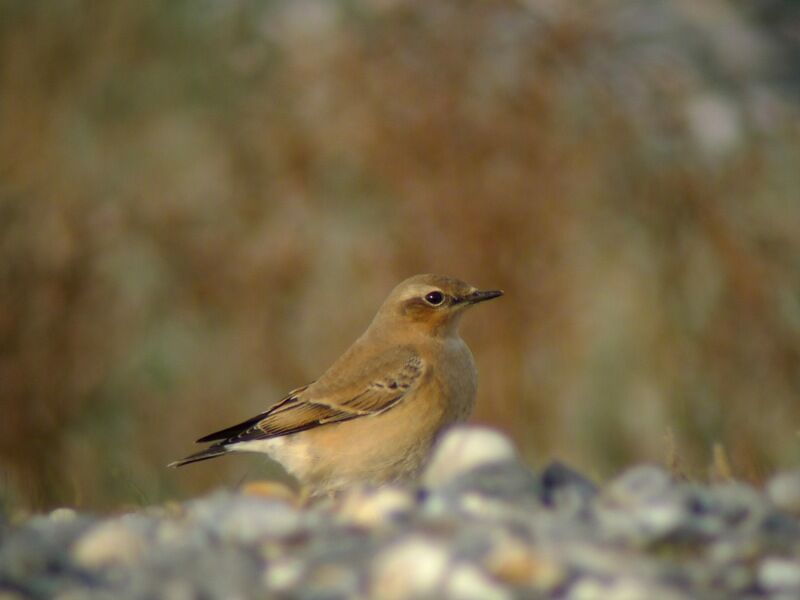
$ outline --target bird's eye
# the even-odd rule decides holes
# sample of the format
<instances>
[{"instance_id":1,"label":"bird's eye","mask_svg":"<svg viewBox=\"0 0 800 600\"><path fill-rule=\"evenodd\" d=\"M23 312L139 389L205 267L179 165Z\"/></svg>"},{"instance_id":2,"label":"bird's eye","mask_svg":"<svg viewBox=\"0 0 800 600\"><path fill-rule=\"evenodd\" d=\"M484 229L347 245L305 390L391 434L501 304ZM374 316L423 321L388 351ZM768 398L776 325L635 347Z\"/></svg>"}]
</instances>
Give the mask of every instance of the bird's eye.
<instances>
[{"instance_id":1,"label":"bird's eye","mask_svg":"<svg viewBox=\"0 0 800 600\"><path fill-rule=\"evenodd\" d=\"M444 296L441 292L437 291L433 291L428 293L425 297L426 302L433 306L437 306L441 304L444 300Z\"/></svg>"}]
</instances>

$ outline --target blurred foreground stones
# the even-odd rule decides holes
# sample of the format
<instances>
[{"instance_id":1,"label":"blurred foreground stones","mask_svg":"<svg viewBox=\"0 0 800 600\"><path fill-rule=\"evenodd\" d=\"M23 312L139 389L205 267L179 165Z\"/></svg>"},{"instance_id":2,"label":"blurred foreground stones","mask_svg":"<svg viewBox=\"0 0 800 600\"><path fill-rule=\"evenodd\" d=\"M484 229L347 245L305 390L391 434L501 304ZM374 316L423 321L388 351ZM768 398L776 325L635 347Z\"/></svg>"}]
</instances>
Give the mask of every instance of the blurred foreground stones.
<instances>
[{"instance_id":1,"label":"blurred foreground stones","mask_svg":"<svg viewBox=\"0 0 800 600\"><path fill-rule=\"evenodd\" d=\"M615 599L762 598L800 598L800 472L778 475L762 491L736 482L707 485L677 481L661 468L643 465L629 469L601 487L563 465L553 464L534 474L518 461L509 443L499 435L484 429L462 428L445 437L420 487L390 486L377 489L352 489L341 495L305 506L272 484L251 485L238 492L222 491L181 504L152 507L128 514L99 518L61 509L17 523L3 522L0 537L0 596L5 600L20 598L281 598L438 598L489 599L534 598Z\"/></svg>"}]
</instances>

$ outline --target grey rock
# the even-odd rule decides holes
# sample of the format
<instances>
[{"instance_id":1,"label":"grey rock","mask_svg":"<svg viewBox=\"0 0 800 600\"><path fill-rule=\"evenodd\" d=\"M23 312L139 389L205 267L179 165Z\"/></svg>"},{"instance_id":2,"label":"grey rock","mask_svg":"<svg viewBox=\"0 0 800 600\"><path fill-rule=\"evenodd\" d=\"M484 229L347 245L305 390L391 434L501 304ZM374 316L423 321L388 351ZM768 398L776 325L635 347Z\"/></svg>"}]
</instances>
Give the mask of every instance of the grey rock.
<instances>
[{"instance_id":1,"label":"grey rock","mask_svg":"<svg viewBox=\"0 0 800 600\"><path fill-rule=\"evenodd\" d=\"M622 540L638 545L645 545L666 540L678 534L689 521L688 507L683 492L664 470L650 466L634 467L611 482L602 492L595 501L592 514L597 523L601 525L602 534L609 539Z\"/></svg>"},{"instance_id":2,"label":"grey rock","mask_svg":"<svg viewBox=\"0 0 800 600\"><path fill-rule=\"evenodd\" d=\"M796 593L800 598L800 557L789 558L777 557L767 557L760 565L758 569L758 580L760 585L765 589L771 592L791 592Z\"/></svg>"},{"instance_id":3,"label":"grey rock","mask_svg":"<svg viewBox=\"0 0 800 600\"><path fill-rule=\"evenodd\" d=\"M637 600L641 599L656 600L689 600L691 596L686 595L679 591L662 586L652 581L644 580L634 577L626 579L607 580L587 578L581 580L571 587L566 597L570 600Z\"/></svg>"},{"instance_id":4,"label":"grey rock","mask_svg":"<svg viewBox=\"0 0 800 600\"><path fill-rule=\"evenodd\" d=\"M507 506L531 510L542 506L539 481L523 464L513 461L505 461L482 465L448 481L433 492L448 499L448 505L457 510L464 509L471 513L470 506L477 507L477 512L481 512L480 506L487 507L491 504L501 504L500 511L508 511ZM470 504L469 499L480 498L479 502ZM486 516L497 510L482 513Z\"/></svg>"},{"instance_id":5,"label":"grey rock","mask_svg":"<svg viewBox=\"0 0 800 600\"><path fill-rule=\"evenodd\" d=\"M662 468L650 465L645 465L631 468L610 482L603 492L603 497L609 502L622 507L633 507L651 504L658 502L670 491L674 484L670 475Z\"/></svg>"},{"instance_id":6,"label":"grey rock","mask_svg":"<svg viewBox=\"0 0 800 600\"><path fill-rule=\"evenodd\" d=\"M517 458L516 452L510 441L499 432L487 428L470 426L455 426L444 433L435 446L430 460L426 466L422 478L423 485L428 488L436 488L447 484L455 479L483 466L506 462L515 462Z\"/></svg>"},{"instance_id":7,"label":"grey rock","mask_svg":"<svg viewBox=\"0 0 800 600\"><path fill-rule=\"evenodd\" d=\"M170 509L156 507L98 520L66 508L0 528L0 592L19 598L93 599L97 600L298 598L316 600L373 598L514 599L518 598L635 599L793 599L800 597L800 518L788 508L787 479L774 479L763 492L739 483L707 485L674 481L663 468L635 466L599 489L579 473L555 463L537 477L517 459L509 443L494 432L461 428L448 439L471 447L456 465L430 466L423 487L398 484L350 489L341 495L301 507L271 496L219 492ZM441 461L456 451L445 447L438 452Z\"/></svg>"},{"instance_id":8,"label":"grey rock","mask_svg":"<svg viewBox=\"0 0 800 600\"><path fill-rule=\"evenodd\" d=\"M498 518L511 517L520 510L528 512L542 506L539 479L518 458L508 439L495 431L483 428L461 426L449 430L436 447L432 459L423 475L423 512L429 516L452 517L457 515L482 518Z\"/></svg>"},{"instance_id":9,"label":"grey rock","mask_svg":"<svg viewBox=\"0 0 800 600\"><path fill-rule=\"evenodd\" d=\"M0 539L0 589L6 588L30 597L44 597L51 596L60 589L76 575L76 570L69 557L68 549L95 521L89 517L83 516L67 520L51 519L45 516L36 516L21 526L6 530ZM85 574L87 580L95 579L94 574Z\"/></svg>"},{"instance_id":10,"label":"grey rock","mask_svg":"<svg viewBox=\"0 0 800 600\"><path fill-rule=\"evenodd\" d=\"M148 543L146 537L139 531L124 522L124 518L98 524L82 536L74 545L71 552L72 558L76 564L88 569L93 569L116 565L130 565L138 561L147 549Z\"/></svg>"},{"instance_id":11,"label":"grey rock","mask_svg":"<svg viewBox=\"0 0 800 600\"><path fill-rule=\"evenodd\" d=\"M378 488L357 487L347 491L340 500L336 516L340 520L347 523L368 527L378 527L392 524L403 520L412 513L416 505L416 494L411 490L398 486L389 485Z\"/></svg>"},{"instance_id":12,"label":"grey rock","mask_svg":"<svg viewBox=\"0 0 800 600\"><path fill-rule=\"evenodd\" d=\"M513 596L510 590L502 586L473 564L461 562L452 566L447 574L446 581L442 587L444 597L462 600L511 600Z\"/></svg>"},{"instance_id":13,"label":"grey rock","mask_svg":"<svg viewBox=\"0 0 800 600\"><path fill-rule=\"evenodd\" d=\"M451 558L447 546L440 541L420 535L411 535L389 546L376 557L371 570L370 593L371 597L388 600L427 597L436 597L445 583L450 568Z\"/></svg>"},{"instance_id":14,"label":"grey rock","mask_svg":"<svg viewBox=\"0 0 800 600\"><path fill-rule=\"evenodd\" d=\"M793 471L779 474L771 478L768 483L766 488L768 498L780 509L790 513L796 516L800 516L800 470Z\"/></svg>"},{"instance_id":15,"label":"grey rock","mask_svg":"<svg viewBox=\"0 0 800 600\"><path fill-rule=\"evenodd\" d=\"M223 540L229 540L247 544L297 533L302 526L302 518L294 508L279 500L272 500L259 497L236 495L228 493L218 493L208 498L190 503L187 508L186 519L204 527Z\"/></svg>"},{"instance_id":16,"label":"grey rock","mask_svg":"<svg viewBox=\"0 0 800 600\"><path fill-rule=\"evenodd\" d=\"M542 499L545 505L574 513L582 510L587 506L588 502L598 494L598 488L593 482L576 471L557 461L553 461L544 468L540 475L540 484Z\"/></svg>"}]
</instances>

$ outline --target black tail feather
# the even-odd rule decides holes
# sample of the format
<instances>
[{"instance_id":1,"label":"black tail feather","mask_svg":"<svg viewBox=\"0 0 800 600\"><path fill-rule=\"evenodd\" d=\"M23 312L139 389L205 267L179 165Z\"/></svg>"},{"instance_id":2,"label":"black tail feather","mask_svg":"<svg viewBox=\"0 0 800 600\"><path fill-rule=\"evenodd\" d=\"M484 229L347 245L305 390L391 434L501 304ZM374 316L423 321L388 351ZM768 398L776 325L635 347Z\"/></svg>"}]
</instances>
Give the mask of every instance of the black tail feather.
<instances>
[{"instance_id":1,"label":"black tail feather","mask_svg":"<svg viewBox=\"0 0 800 600\"><path fill-rule=\"evenodd\" d=\"M224 440L234 437L240 433L249 429L263 418L267 413L265 412L233 426L227 428L207 435L196 440L196 443L203 443L218 440Z\"/></svg>"},{"instance_id":2,"label":"black tail feather","mask_svg":"<svg viewBox=\"0 0 800 600\"><path fill-rule=\"evenodd\" d=\"M183 466L187 464L210 459L220 456L229 452L223 445L215 445L190 455L180 460L175 461L167 465L170 468L175 468Z\"/></svg>"}]
</instances>

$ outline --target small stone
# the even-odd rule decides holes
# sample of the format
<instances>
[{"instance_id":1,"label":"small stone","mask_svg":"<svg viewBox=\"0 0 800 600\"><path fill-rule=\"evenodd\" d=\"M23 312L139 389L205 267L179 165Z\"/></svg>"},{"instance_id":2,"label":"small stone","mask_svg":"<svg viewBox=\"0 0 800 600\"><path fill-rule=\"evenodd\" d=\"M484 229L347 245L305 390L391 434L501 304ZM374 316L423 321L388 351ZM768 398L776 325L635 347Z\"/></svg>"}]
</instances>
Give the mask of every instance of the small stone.
<instances>
[{"instance_id":1,"label":"small stone","mask_svg":"<svg viewBox=\"0 0 800 600\"><path fill-rule=\"evenodd\" d=\"M771 557L764 560L759 567L758 572L758 581L763 588L772 592L785 591L796 591L800 596L800 559L789 559L783 558Z\"/></svg>"},{"instance_id":2,"label":"small stone","mask_svg":"<svg viewBox=\"0 0 800 600\"><path fill-rule=\"evenodd\" d=\"M145 541L139 533L135 531L121 520L112 520L93 527L76 542L72 550L72 557L77 564L87 568L101 568L116 565L129 565L135 563L142 555L146 547Z\"/></svg>"},{"instance_id":3,"label":"small stone","mask_svg":"<svg viewBox=\"0 0 800 600\"><path fill-rule=\"evenodd\" d=\"M788 472L782 473L771 478L767 485L766 490L768 497L776 507L797 516L800 516L800 470Z\"/></svg>"},{"instance_id":4,"label":"small stone","mask_svg":"<svg viewBox=\"0 0 800 600\"><path fill-rule=\"evenodd\" d=\"M383 550L376 558L372 569L371 596L383 600L390 600L423 597L437 597L445 580L450 559L447 548L443 544L415 534Z\"/></svg>"},{"instance_id":5,"label":"small stone","mask_svg":"<svg viewBox=\"0 0 800 600\"><path fill-rule=\"evenodd\" d=\"M585 578L580 580L571 587L566 597L570 600L640 600L644 599L653 600L689 600L690 597L672 589L659 585L654 582L635 579L624 578L608 581L591 578Z\"/></svg>"},{"instance_id":6,"label":"small stone","mask_svg":"<svg viewBox=\"0 0 800 600\"><path fill-rule=\"evenodd\" d=\"M396 486L387 485L376 489L358 487L351 490L345 495L338 510L338 516L343 521L367 528L372 528L387 524L409 514L415 508L415 500L407 489Z\"/></svg>"},{"instance_id":7,"label":"small stone","mask_svg":"<svg viewBox=\"0 0 800 600\"><path fill-rule=\"evenodd\" d=\"M164 520L159 523L155 536L156 543L178 546L187 539L193 533L197 530L188 531L185 523L178 521L168 520Z\"/></svg>"},{"instance_id":8,"label":"small stone","mask_svg":"<svg viewBox=\"0 0 800 600\"><path fill-rule=\"evenodd\" d=\"M184 512L184 505L176 501L172 500L168 500L163 506L165 516L178 517L183 516Z\"/></svg>"},{"instance_id":9,"label":"small stone","mask_svg":"<svg viewBox=\"0 0 800 600\"><path fill-rule=\"evenodd\" d=\"M564 566L551 558L540 554L516 538L507 535L497 539L484 559L484 564L488 572L497 579L518 586L530 586L545 592L551 592L566 580L568 573Z\"/></svg>"},{"instance_id":10,"label":"small stone","mask_svg":"<svg viewBox=\"0 0 800 600\"><path fill-rule=\"evenodd\" d=\"M672 478L664 469L649 465L645 465L629 469L612 481L603 492L603 497L618 505L625 506L641 505L653 502L663 498L673 484Z\"/></svg>"},{"instance_id":11,"label":"small stone","mask_svg":"<svg viewBox=\"0 0 800 600\"><path fill-rule=\"evenodd\" d=\"M288 591L298 584L301 580L305 572L305 567L303 561L295 557L287 557L269 561L264 579L267 586L275 591Z\"/></svg>"},{"instance_id":12,"label":"small stone","mask_svg":"<svg viewBox=\"0 0 800 600\"><path fill-rule=\"evenodd\" d=\"M733 564L737 562L744 563L749 563L757 559L758 555L762 550L761 545L754 539L747 537L726 535L717 539L708 545L707 553L707 557L710 562L725 566Z\"/></svg>"},{"instance_id":13,"label":"small stone","mask_svg":"<svg viewBox=\"0 0 800 600\"><path fill-rule=\"evenodd\" d=\"M199 595L187 581L173 579L164 584L161 591L161 597L165 600L195 600Z\"/></svg>"},{"instance_id":14,"label":"small stone","mask_svg":"<svg viewBox=\"0 0 800 600\"><path fill-rule=\"evenodd\" d=\"M447 579L447 583L444 587L446 597L462 600L509 600L513 597L510 592L491 579L474 565L462 561L461 563L453 567Z\"/></svg>"},{"instance_id":15,"label":"small stone","mask_svg":"<svg viewBox=\"0 0 800 600\"><path fill-rule=\"evenodd\" d=\"M689 508L684 491L676 485L666 471L657 467L641 466L629 470L614 480L609 485L592 505L592 513L601 527L601 534L608 539L622 540L639 545L646 545L652 542L665 540L686 532L690 523Z\"/></svg>"},{"instance_id":16,"label":"small stone","mask_svg":"<svg viewBox=\"0 0 800 600\"><path fill-rule=\"evenodd\" d=\"M654 537L664 536L678 529L686 520L686 512L680 503L667 500L653 504L645 510L637 512L637 519L641 526L646 529L648 533Z\"/></svg>"},{"instance_id":17,"label":"small stone","mask_svg":"<svg viewBox=\"0 0 800 600\"><path fill-rule=\"evenodd\" d=\"M51 521L63 523L76 521L77 515L75 510L69 508L65 508L57 508L50 512L48 516Z\"/></svg>"},{"instance_id":18,"label":"small stone","mask_svg":"<svg viewBox=\"0 0 800 600\"><path fill-rule=\"evenodd\" d=\"M472 470L490 464L516 460L516 453L510 441L499 432L486 428L470 426L457 426L449 429L435 446L432 457L423 474L422 481L428 487L439 487Z\"/></svg>"},{"instance_id":19,"label":"small stone","mask_svg":"<svg viewBox=\"0 0 800 600\"><path fill-rule=\"evenodd\" d=\"M739 564L730 565L717 576L716 580L717 584L722 586L727 592L738 595L743 594L748 590L753 588L756 576L754 571L750 566Z\"/></svg>"},{"instance_id":20,"label":"small stone","mask_svg":"<svg viewBox=\"0 0 800 600\"><path fill-rule=\"evenodd\" d=\"M283 483L275 481L254 481L246 483L240 488L240 492L246 496L253 496L266 499L279 501L296 506L300 504L300 497L287 485Z\"/></svg>"},{"instance_id":21,"label":"small stone","mask_svg":"<svg viewBox=\"0 0 800 600\"><path fill-rule=\"evenodd\" d=\"M539 480L526 466L516 461L503 461L480 466L453 480L440 489L456 496L477 495L500 502L526 509L532 509L541 506L541 498Z\"/></svg>"},{"instance_id":22,"label":"small stone","mask_svg":"<svg viewBox=\"0 0 800 600\"><path fill-rule=\"evenodd\" d=\"M355 598L359 583L359 579L354 569L344 564L338 563L323 563L308 571L302 581L303 596L315 598Z\"/></svg>"},{"instance_id":23,"label":"small stone","mask_svg":"<svg viewBox=\"0 0 800 600\"><path fill-rule=\"evenodd\" d=\"M52 600L85 600L86 596L86 592L83 590L75 589L71 589L57 594ZM0 596L0 600L3 600L2 596Z\"/></svg>"},{"instance_id":24,"label":"small stone","mask_svg":"<svg viewBox=\"0 0 800 600\"><path fill-rule=\"evenodd\" d=\"M557 461L552 461L542 472L540 478L540 484L543 502L547 505L559 508L564 508L573 512L578 510L597 494L598 488L593 482L576 471Z\"/></svg>"},{"instance_id":25,"label":"small stone","mask_svg":"<svg viewBox=\"0 0 800 600\"><path fill-rule=\"evenodd\" d=\"M724 520L727 529L754 527L760 524L763 519L768 513L769 505L754 487L738 482L731 482L711 487L716 505L715 509Z\"/></svg>"},{"instance_id":26,"label":"small stone","mask_svg":"<svg viewBox=\"0 0 800 600\"><path fill-rule=\"evenodd\" d=\"M187 516L191 521L200 524L227 541L243 543L252 543L289 535L296 532L302 523L299 513L291 506L282 501L269 500L258 497L220 493L205 499L193 502L188 505Z\"/></svg>"}]
</instances>

